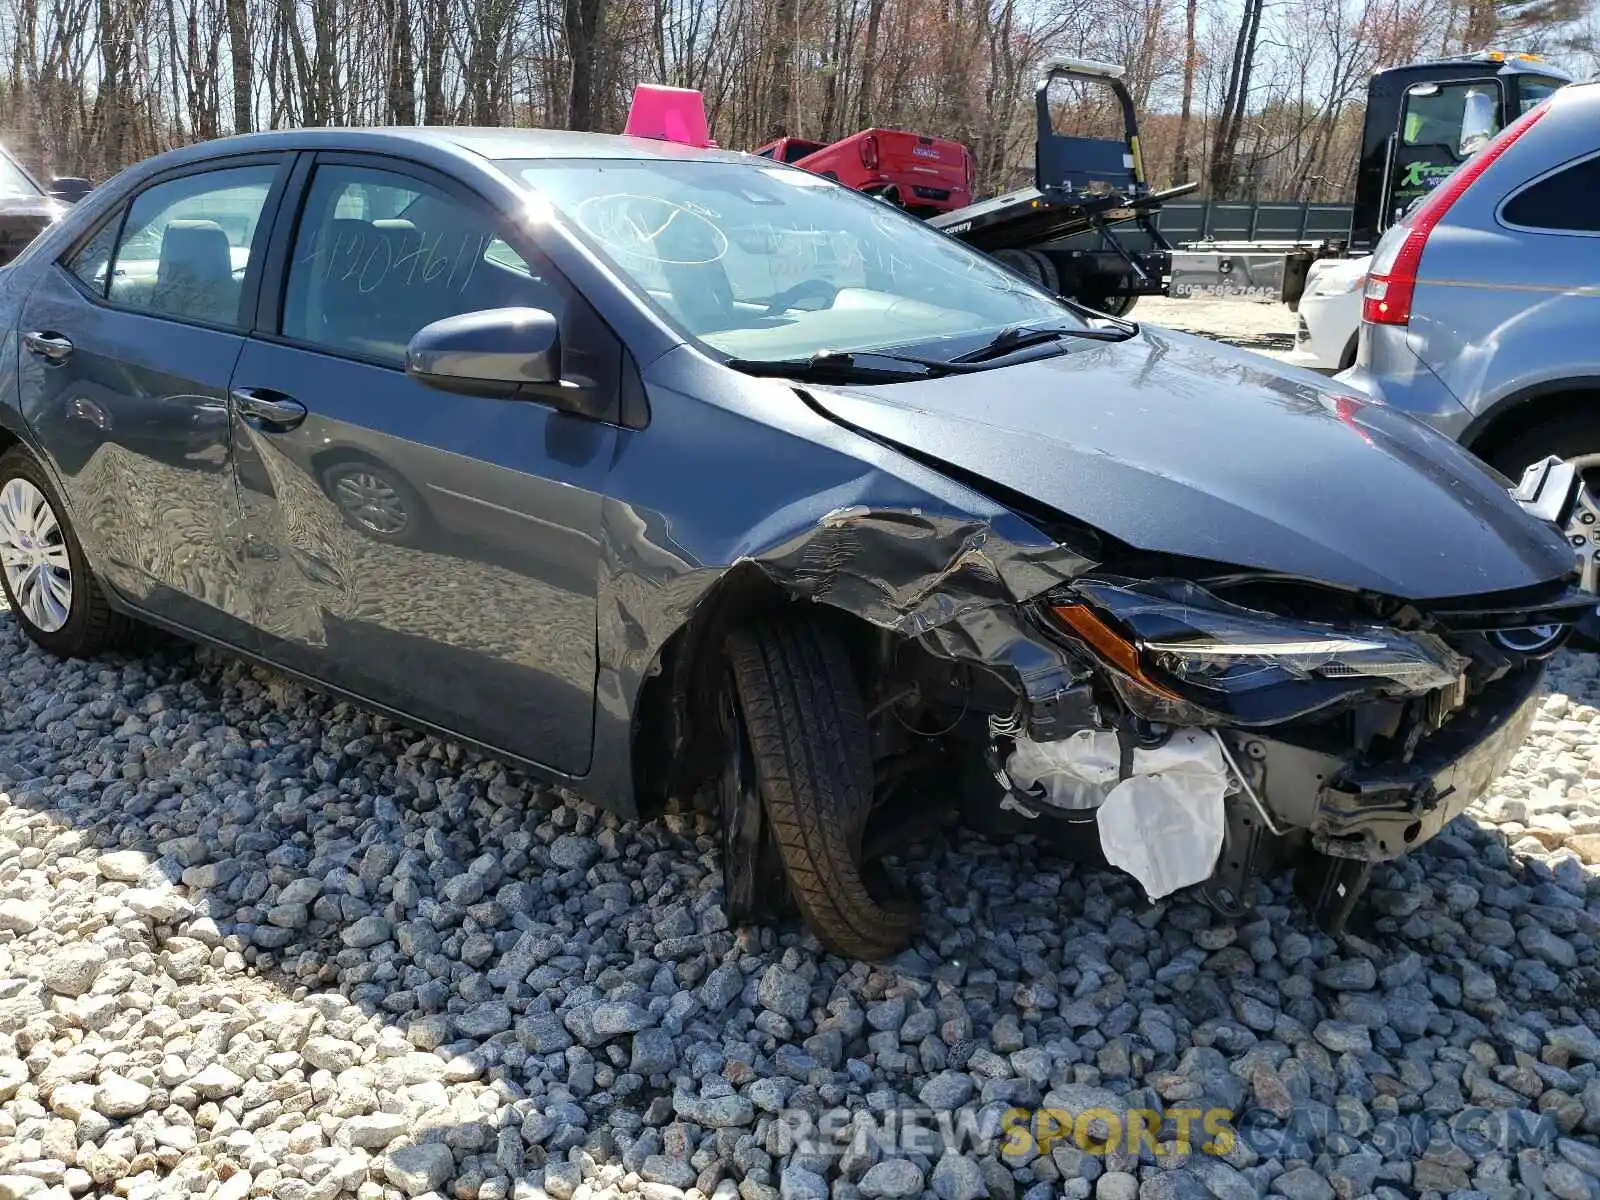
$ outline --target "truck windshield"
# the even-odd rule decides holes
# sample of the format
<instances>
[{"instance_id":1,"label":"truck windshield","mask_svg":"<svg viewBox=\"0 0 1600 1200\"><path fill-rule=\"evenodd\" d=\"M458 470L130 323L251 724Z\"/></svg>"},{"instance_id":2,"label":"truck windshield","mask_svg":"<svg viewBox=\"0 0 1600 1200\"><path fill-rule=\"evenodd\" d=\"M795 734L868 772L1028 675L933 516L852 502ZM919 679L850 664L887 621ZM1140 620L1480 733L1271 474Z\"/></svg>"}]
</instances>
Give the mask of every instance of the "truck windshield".
<instances>
[{"instance_id":1,"label":"truck windshield","mask_svg":"<svg viewBox=\"0 0 1600 1200\"><path fill-rule=\"evenodd\" d=\"M1565 85L1564 81L1534 76L1522 76L1518 82L1519 100L1519 113L1527 112Z\"/></svg>"},{"instance_id":2,"label":"truck windshield","mask_svg":"<svg viewBox=\"0 0 1600 1200\"><path fill-rule=\"evenodd\" d=\"M1022 325L1086 326L1074 310L989 259L892 207L805 172L756 159L745 162L702 160L523 160L500 165L545 198L642 299L700 345L745 361L788 361L830 351L900 350L946 361L986 343L1001 329Z\"/></svg>"}]
</instances>

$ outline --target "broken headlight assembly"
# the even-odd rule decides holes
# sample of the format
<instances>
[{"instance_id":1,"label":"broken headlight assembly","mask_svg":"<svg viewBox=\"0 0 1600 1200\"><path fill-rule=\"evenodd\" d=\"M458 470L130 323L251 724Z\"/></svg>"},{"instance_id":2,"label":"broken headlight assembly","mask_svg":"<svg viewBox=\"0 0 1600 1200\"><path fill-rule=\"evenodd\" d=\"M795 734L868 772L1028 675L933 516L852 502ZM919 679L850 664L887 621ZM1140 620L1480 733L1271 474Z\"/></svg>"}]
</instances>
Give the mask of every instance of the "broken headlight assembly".
<instances>
[{"instance_id":1,"label":"broken headlight assembly","mask_svg":"<svg viewBox=\"0 0 1600 1200\"><path fill-rule=\"evenodd\" d=\"M1120 695L1136 715L1167 723L1269 725L1327 708L1347 699L1380 693L1410 695L1463 686L1467 661L1436 636L1366 624L1339 625L1293 619L1233 605L1186 581L1141 582L1082 580L1050 600L1048 610L1056 625L1089 649L1111 671Z\"/></svg>"}]
</instances>

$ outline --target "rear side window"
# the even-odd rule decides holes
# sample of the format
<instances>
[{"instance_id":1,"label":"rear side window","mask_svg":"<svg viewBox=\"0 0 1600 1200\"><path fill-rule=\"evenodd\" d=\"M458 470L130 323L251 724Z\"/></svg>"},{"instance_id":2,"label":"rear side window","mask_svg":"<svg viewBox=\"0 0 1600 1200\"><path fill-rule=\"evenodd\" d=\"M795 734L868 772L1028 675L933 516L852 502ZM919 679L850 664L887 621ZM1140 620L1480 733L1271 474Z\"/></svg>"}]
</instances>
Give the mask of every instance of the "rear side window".
<instances>
[{"instance_id":1,"label":"rear side window","mask_svg":"<svg viewBox=\"0 0 1600 1200\"><path fill-rule=\"evenodd\" d=\"M113 258L107 297L115 304L149 313L237 328L244 280L258 225L278 169L274 163L205 172L154 184L133 200Z\"/></svg>"},{"instance_id":2,"label":"rear side window","mask_svg":"<svg viewBox=\"0 0 1600 1200\"><path fill-rule=\"evenodd\" d=\"M1565 167L1532 183L1514 195L1502 208L1502 218L1505 223L1526 228L1591 233L1600 232L1600 208L1593 198L1600 193L1600 154Z\"/></svg>"}]
</instances>

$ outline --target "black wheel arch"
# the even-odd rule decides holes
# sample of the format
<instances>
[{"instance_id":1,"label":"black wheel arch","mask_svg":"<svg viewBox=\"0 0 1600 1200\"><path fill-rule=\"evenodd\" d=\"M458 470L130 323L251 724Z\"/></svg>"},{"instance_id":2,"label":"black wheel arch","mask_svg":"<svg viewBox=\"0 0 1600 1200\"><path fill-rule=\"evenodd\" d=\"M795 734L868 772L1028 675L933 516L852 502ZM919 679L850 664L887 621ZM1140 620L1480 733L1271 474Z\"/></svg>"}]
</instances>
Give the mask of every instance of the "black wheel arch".
<instances>
[{"instance_id":1,"label":"black wheel arch","mask_svg":"<svg viewBox=\"0 0 1600 1200\"><path fill-rule=\"evenodd\" d=\"M633 708L632 773L640 817L647 818L663 810L670 801L687 802L721 767L717 709L727 666L725 644L730 630L796 605L804 605L809 618L825 624L843 639L863 685L882 656L884 641L893 635L838 607L797 597L763 572L758 565L748 562L731 567L699 602L688 619L666 639L648 671Z\"/></svg>"},{"instance_id":2,"label":"black wheel arch","mask_svg":"<svg viewBox=\"0 0 1600 1200\"><path fill-rule=\"evenodd\" d=\"M1511 393L1494 402L1490 408L1473 419L1459 439L1463 446L1487 461L1500 448L1533 429L1564 416L1573 402L1584 398L1597 403L1596 414L1600 417L1600 375L1572 377L1538 383Z\"/></svg>"}]
</instances>

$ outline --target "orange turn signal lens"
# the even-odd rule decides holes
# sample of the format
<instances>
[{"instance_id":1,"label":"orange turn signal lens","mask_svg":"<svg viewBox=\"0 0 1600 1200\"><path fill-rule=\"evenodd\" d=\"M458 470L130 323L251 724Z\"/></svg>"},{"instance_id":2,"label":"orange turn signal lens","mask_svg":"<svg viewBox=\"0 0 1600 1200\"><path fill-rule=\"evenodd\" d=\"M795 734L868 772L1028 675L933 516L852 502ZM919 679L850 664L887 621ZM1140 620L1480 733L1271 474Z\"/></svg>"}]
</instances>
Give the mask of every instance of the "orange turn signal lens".
<instances>
[{"instance_id":1,"label":"orange turn signal lens","mask_svg":"<svg viewBox=\"0 0 1600 1200\"><path fill-rule=\"evenodd\" d=\"M1103 621L1095 611L1084 604L1053 605L1053 614L1076 634L1109 664L1147 689L1165 698L1182 701L1182 697L1151 679L1142 668L1136 648Z\"/></svg>"}]
</instances>

